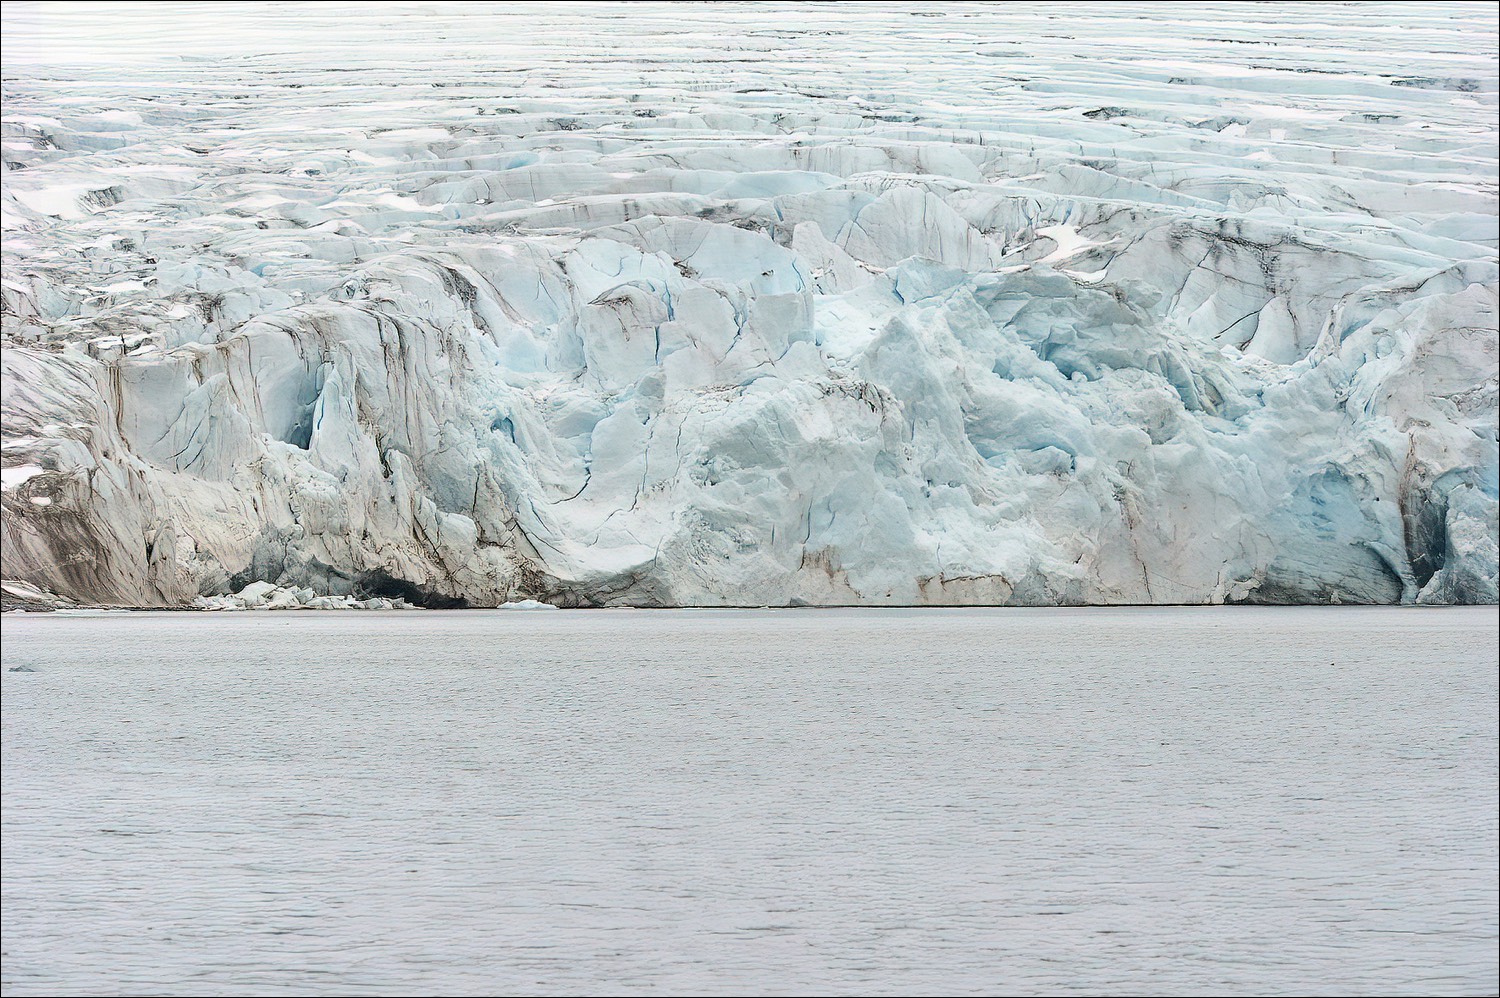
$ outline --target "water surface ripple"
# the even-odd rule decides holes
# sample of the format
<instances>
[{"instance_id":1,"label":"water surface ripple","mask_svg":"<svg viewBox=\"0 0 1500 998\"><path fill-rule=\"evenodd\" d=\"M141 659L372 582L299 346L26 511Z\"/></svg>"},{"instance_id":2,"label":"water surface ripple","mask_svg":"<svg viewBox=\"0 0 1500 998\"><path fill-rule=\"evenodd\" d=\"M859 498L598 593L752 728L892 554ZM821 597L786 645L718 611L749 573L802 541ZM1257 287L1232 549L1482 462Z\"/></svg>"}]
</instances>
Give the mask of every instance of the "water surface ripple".
<instances>
[{"instance_id":1,"label":"water surface ripple","mask_svg":"<svg viewBox=\"0 0 1500 998\"><path fill-rule=\"evenodd\" d=\"M311 614L136 614L4 619L3 694L3 977L6 994L909 994L1494 993L1497 987L1497 635L1494 609L1236 609Z\"/></svg>"}]
</instances>

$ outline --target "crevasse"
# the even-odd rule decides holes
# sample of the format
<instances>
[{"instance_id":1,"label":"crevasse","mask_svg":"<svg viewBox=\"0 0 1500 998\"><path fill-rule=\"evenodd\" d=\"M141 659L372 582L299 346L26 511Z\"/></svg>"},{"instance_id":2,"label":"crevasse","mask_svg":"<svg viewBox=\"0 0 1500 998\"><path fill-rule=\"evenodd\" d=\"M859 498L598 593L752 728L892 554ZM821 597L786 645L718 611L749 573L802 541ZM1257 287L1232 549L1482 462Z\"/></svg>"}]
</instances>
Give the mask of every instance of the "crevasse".
<instances>
[{"instance_id":1,"label":"crevasse","mask_svg":"<svg viewBox=\"0 0 1500 998\"><path fill-rule=\"evenodd\" d=\"M355 600L489 606L535 598L560 605L1025 604L1267 602L1491 602L1497 600L1496 89L1494 11L1225 5L1148 24L1093 7L1042 13L954 3L929 19L883 8L636 6L617 17L551 8L302 11L244 5L219 11L233 30L205 32L198 12L148 38L123 15L90 12L99 50L61 56L80 15L29 9L6 19L3 418L4 575L88 603L176 606L260 582Z\"/></svg>"}]
</instances>

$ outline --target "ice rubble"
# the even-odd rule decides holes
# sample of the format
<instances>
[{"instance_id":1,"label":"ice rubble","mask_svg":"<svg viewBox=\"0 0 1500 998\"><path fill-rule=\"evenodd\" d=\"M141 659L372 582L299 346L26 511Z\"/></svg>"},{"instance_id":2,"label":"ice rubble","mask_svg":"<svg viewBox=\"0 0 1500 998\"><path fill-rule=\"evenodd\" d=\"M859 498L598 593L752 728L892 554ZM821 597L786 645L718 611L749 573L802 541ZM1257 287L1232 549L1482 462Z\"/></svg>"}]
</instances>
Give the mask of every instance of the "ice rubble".
<instances>
[{"instance_id":1,"label":"ice rubble","mask_svg":"<svg viewBox=\"0 0 1500 998\"><path fill-rule=\"evenodd\" d=\"M377 597L361 599L351 595L341 596L319 595L310 588L291 586L277 586L265 581L257 581L246 586L238 593L227 595L197 596L191 605L199 609L218 611L229 610L285 610L289 609L338 610L352 609L375 610L408 609L412 605L399 598L394 600Z\"/></svg>"},{"instance_id":2,"label":"ice rubble","mask_svg":"<svg viewBox=\"0 0 1500 998\"><path fill-rule=\"evenodd\" d=\"M117 15L31 9L6 17L3 572L81 601L135 606L348 603L638 605L1495 601L1497 592L1495 12L1218 6L1145 24L1087 7L1051 19L1017 8L950 6L920 19L897 9L634 8L602 32L586 13L548 8L286 13L243 4L211 33L192 11L148 37ZM101 48L63 65L56 39L86 30Z\"/></svg>"}]
</instances>

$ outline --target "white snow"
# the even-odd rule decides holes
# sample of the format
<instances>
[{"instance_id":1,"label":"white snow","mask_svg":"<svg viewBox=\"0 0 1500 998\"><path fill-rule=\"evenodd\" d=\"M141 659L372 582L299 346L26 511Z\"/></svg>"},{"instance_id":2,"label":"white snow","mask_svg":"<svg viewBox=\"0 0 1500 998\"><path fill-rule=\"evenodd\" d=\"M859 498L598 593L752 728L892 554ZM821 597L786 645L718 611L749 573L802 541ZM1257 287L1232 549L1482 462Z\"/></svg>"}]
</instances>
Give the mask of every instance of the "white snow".
<instances>
[{"instance_id":1,"label":"white snow","mask_svg":"<svg viewBox=\"0 0 1500 998\"><path fill-rule=\"evenodd\" d=\"M44 469L35 465L20 465L0 469L0 486L5 491L16 489L34 477L44 473Z\"/></svg>"},{"instance_id":2,"label":"white snow","mask_svg":"<svg viewBox=\"0 0 1500 998\"><path fill-rule=\"evenodd\" d=\"M6 572L91 603L186 605L267 581L294 604L388 590L438 602L662 605L1495 601L1498 593L1496 18L1487 5L934 5L794 5L234 5L176 8L161 18L107 5L6 5L4 410L6 462L52 468L43 505L5 493Z\"/></svg>"},{"instance_id":3,"label":"white snow","mask_svg":"<svg viewBox=\"0 0 1500 998\"><path fill-rule=\"evenodd\" d=\"M71 605L71 601L24 581L4 579L0 581L0 593L4 596L6 603L22 610L53 611Z\"/></svg>"}]
</instances>

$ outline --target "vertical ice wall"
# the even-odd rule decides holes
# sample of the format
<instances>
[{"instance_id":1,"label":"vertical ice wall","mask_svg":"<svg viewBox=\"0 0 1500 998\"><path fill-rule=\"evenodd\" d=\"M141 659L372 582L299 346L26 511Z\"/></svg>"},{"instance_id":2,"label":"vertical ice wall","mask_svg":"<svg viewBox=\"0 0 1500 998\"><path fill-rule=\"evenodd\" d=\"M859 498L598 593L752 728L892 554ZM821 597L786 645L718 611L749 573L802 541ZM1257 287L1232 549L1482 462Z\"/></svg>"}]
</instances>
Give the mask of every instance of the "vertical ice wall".
<instances>
[{"instance_id":1,"label":"vertical ice wall","mask_svg":"<svg viewBox=\"0 0 1500 998\"><path fill-rule=\"evenodd\" d=\"M1485 5L1067 6L737 6L289 8L248 4L178 10L168 20L114 10L7 5L4 129L4 573L89 602L163 605L264 581L452 606L537 597L564 604L1025 603L1496 600L1496 21Z\"/></svg>"}]
</instances>

